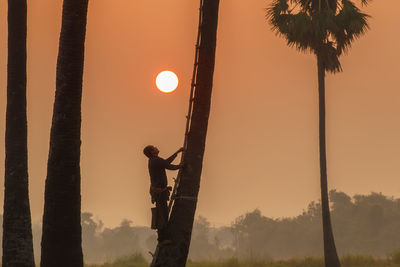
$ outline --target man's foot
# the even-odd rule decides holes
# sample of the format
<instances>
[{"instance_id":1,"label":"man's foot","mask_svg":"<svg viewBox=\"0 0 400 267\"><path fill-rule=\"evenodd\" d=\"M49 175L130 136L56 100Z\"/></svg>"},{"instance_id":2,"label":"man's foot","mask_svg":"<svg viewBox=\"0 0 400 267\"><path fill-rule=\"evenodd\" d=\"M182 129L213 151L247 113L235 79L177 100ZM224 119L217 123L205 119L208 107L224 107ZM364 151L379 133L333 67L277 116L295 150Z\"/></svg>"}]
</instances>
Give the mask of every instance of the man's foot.
<instances>
[{"instance_id":1,"label":"man's foot","mask_svg":"<svg viewBox=\"0 0 400 267\"><path fill-rule=\"evenodd\" d=\"M160 247L168 245L169 245L173 242L170 240L163 240L158 242L158 246Z\"/></svg>"}]
</instances>

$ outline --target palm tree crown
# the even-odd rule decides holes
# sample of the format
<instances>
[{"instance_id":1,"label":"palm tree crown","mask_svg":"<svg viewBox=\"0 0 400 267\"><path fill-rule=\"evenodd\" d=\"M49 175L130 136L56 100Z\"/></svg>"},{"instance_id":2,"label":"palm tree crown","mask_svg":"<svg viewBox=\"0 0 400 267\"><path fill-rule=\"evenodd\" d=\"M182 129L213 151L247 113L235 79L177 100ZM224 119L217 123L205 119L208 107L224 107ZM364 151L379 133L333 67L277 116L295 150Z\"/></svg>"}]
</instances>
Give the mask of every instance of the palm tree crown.
<instances>
[{"instance_id":1,"label":"palm tree crown","mask_svg":"<svg viewBox=\"0 0 400 267\"><path fill-rule=\"evenodd\" d=\"M314 53L320 57L324 65L325 71L334 72L341 72L341 65L339 61L339 56L349 48L353 40L363 35L369 27L367 21L369 15L360 12L360 11L352 1L348 0L274 0L270 7L266 8L267 14L267 18L272 26L272 28L276 33L285 37L289 46L293 46L297 49L301 51ZM361 0L362 5L366 5L371 0Z\"/></svg>"}]
</instances>

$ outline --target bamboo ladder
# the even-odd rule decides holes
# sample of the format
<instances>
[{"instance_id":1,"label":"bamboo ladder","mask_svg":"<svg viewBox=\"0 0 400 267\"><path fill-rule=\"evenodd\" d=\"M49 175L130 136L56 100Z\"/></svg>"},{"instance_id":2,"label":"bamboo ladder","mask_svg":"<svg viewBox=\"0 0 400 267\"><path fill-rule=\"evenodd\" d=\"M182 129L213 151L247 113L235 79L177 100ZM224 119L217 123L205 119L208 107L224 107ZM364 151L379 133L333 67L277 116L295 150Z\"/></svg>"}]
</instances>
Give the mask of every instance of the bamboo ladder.
<instances>
[{"instance_id":1,"label":"bamboo ladder","mask_svg":"<svg viewBox=\"0 0 400 267\"><path fill-rule=\"evenodd\" d=\"M202 13L203 4L203 0L200 0L199 17L199 22L197 38L196 44L195 55L194 65L192 77L191 88L190 92L188 112L186 116L187 121L186 122L186 126L184 138L184 143L183 148L185 149L182 154L181 159L181 164L183 163L187 146L187 141L188 135L190 128L190 124L192 115L194 98L194 94L197 82L197 74L198 62L199 52L201 37ZM176 198L177 189L178 189L180 181L182 174L182 169L180 169L176 178L170 201L168 207L168 214L170 214L173 202ZM178 198L185 198L183 195Z\"/></svg>"},{"instance_id":2,"label":"bamboo ladder","mask_svg":"<svg viewBox=\"0 0 400 267\"><path fill-rule=\"evenodd\" d=\"M180 163L183 164L187 147L187 141L188 135L190 128L190 124L192 116L194 97L197 81L197 74L199 54L200 45L201 37L201 28L203 20L203 0L200 0L199 16L198 25L198 31L197 36L195 53L194 66L192 76L191 87L189 101L188 112L186 116L186 125L184 138L184 142L183 146L184 150L182 154ZM176 179L174 179L175 183L172 192L170 201L168 207L168 214L170 214L175 199L180 198L187 198L189 197L181 196L177 197L177 192L182 174L182 169L180 169ZM150 267L154 267L159 253L159 246L157 246L154 254L150 253L152 255L153 259Z\"/></svg>"}]
</instances>

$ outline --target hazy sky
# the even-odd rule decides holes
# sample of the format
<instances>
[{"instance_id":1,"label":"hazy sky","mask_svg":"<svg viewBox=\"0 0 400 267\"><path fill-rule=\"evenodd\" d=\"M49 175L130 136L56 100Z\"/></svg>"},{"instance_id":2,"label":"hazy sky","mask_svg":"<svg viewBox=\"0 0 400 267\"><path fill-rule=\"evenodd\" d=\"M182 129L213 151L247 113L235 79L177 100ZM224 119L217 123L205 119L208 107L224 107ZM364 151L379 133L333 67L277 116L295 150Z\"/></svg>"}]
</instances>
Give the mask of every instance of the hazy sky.
<instances>
[{"instance_id":1,"label":"hazy sky","mask_svg":"<svg viewBox=\"0 0 400 267\"><path fill-rule=\"evenodd\" d=\"M213 94L203 171L197 214L207 217L214 225L227 224L242 213L258 208L267 216L277 217L298 215L311 201L319 199L317 76L316 60L313 55L300 53L286 46L285 41L273 33L265 20L264 9L272 0L221 0ZM82 153L82 210L94 213L108 226L116 226L124 217L139 225L150 225L149 177L147 171L147 161L141 151L146 144L156 144L165 158L182 146L193 62L198 15L198 0L90 0L88 19L83 96ZM365 36L355 42L349 54L342 57L343 74L327 75L327 146L329 187L351 194L377 192L400 198L400 66L400 36L397 31L400 21L398 0L374 1L364 10L372 16L370 23L371 29ZM50 126L55 87L55 72L61 17L61 0L29 1L28 36L28 106L30 195L33 220L39 221L42 217ZM0 140L4 140L6 93L7 33L7 6L5 0L0 0ZM181 81L177 90L170 94L160 93L154 86L155 74L165 69L176 71ZM0 149L0 162L4 163L4 145ZM0 174L4 173L4 164L0 164ZM177 173L168 172L170 180Z\"/></svg>"}]
</instances>

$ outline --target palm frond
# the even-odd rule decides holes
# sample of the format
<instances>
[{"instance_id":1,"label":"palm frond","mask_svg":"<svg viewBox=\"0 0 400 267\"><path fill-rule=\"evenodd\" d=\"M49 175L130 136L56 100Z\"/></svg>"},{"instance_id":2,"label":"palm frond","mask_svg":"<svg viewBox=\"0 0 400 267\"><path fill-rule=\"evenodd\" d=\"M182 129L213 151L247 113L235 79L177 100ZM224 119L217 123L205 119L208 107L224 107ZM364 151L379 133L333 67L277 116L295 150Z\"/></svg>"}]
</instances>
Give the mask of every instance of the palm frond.
<instances>
[{"instance_id":1,"label":"palm frond","mask_svg":"<svg viewBox=\"0 0 400 267\"><path fill-rule=\"evenodd\" d=\"M317 53L320 57L324 65L325 70L332 73L341 72L342 68L339 60L339 56L335 47L334 46L333 42L328 42L323 44L316 50L316 55Z\"/></svg>"},{"instance_id":2,"label":"palm frond","mask_svg":"<svg viewBox=\"0 0 400 267\"><path fill-rule=\"evenodd\" d=\"M266 9L266 15L267 19L269 19L273 17L277 17L281 15L282 14L286 14L288 11L289 7L288 0L274 0L272 4L267 8Z\"/></svg>"},{"instance_id":3,"label":"palm frond","mask_svg":"<svg viewBox=\"0 0 400 267\"><path fill-rule=\"evenodd\" d=\"M369 28L367 20L370 16L361 12L352 2L347 0L343 0L343 6L339 13L337 14L336 18L336 22L338 26L338 30L334 31L333 29L332 33L335 37L337 42L337 47L339 54L346 51L350 48L351 44L354 40L358 38L366 32Z\"/></svg>"},{"instance_id":4,"label":"palm frond","mask_svg":"<svg viewBox=\"0 0 400 267\"><path fill-rule=\"evenodd\" d=\"M272 30L277 34L284 37L287 41L288 45L302 51L311 50L314 45L316 37L313 33L313 27L311 17L307 15L305 11L301 11L296 14L289 14L288 9L287 1L281 0L275 0L271 6L267 10L267 18L269 22L272 26Z\"/></svg>"},{"instance_id":5,"label":"palm frond","mask_svg":"<svg viewBox=\"0 0 400 267\"><path fill-rule=\"evenodd\" d=\"M364 6L369 4L372 0L361 0L362 5Z\"/></svg>"},{"instance_id":6,"label":"palm frond","mask_svg":"<svg viewBox=\"0 0 400 267\"><path fill-rule=\"evenodd\" d=\"M288 46L294 47L298 50L305 52L312 52L321 56L327 71L334 72L341 71L341 66L339 60L340 55L349 49L353 41L361 36L369 29L368 22L369 15L362 13L351 0L273 0L273 3L266 10L266 17L275 33L285 38ZM361 0L364 5L372 0Z\"/></svg>"}]
</instances>

